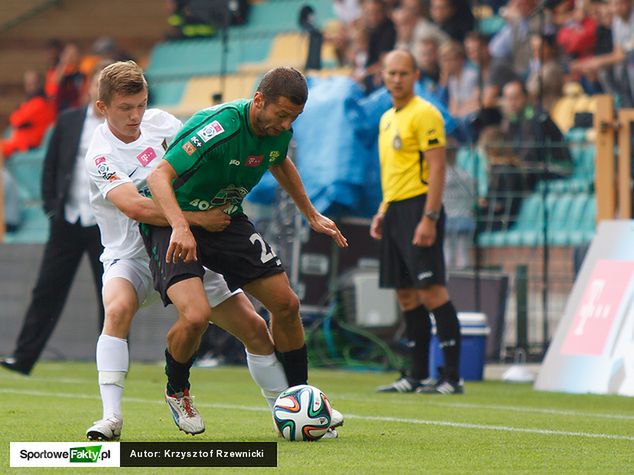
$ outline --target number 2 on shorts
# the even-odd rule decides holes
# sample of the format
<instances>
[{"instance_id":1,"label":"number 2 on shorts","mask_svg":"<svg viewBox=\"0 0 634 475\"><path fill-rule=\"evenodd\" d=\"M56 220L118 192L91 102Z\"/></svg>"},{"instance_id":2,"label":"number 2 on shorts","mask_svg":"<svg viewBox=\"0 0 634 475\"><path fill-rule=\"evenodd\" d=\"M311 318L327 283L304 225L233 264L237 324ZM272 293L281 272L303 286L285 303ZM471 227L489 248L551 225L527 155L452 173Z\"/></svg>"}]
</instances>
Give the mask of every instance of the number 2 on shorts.
<instances>
[{"instance_id":1,"label":"number 2 on shorts","mask_svg":"<svg viewBox=\"0 0 634 475\"><path fill-rule=\"evenodd\" d=\"M275 254L273 251L267 252L266 244L263 238L257 233L253 233L249 238L251 243L254 244L257 242L259 242L261 249L261 253L260 258L262 263L266 263L277 256Z\"/></svg>"}]
</instances>

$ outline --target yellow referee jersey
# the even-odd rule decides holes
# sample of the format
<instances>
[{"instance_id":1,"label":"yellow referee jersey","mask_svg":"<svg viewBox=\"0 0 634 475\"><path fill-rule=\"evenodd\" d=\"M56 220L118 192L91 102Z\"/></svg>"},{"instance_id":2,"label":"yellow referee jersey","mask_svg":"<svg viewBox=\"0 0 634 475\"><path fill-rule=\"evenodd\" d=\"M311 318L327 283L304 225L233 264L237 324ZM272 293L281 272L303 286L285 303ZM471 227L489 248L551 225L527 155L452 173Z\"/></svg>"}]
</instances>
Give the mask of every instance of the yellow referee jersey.
<instances>
[{"instance_id":1,"label":"yellow referee jersey","mask_svg":"<svg viewBox=\"0 0 634 475\"><path fill-rule=\"evenodd\" d=\"M398 110L393 107L384 113L380 120L379 139L379 152L383 198L379 212L384 212L390 202L403 200L426 193L428 188L427 180L429 175L428 164L424 158L424 152L433 148L445 146L444 122L441 114L433 105L416 95L406 106Z\"/></svg>"}]
</instances>

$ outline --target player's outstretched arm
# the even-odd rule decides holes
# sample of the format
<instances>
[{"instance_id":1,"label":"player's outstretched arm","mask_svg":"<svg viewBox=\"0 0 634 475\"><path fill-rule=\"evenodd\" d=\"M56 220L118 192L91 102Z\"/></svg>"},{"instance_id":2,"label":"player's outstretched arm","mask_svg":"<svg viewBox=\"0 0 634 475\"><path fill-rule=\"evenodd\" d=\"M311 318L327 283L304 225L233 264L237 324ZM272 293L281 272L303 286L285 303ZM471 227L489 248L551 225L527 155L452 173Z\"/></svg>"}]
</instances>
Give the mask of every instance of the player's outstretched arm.
<instances>
[{"instance_id":1,"label":"player's outstretched arm","mask_svg":"<svg viewBox=\"0 0 634 475\"><path fill-rule=\"evenodd\" d=\"M129 218L139 222L157 226L169 226L168 221L153 200L140 194L132 183L124 183L109 191L106 197L122 212ZM209 210L197 212L184 212L184 215L190 225L201 227L211 232L218 232L223 230L230 224L231 218L220 208L214 208Z\"/></svg>"},{"instance_id":2,"label":"player's outstretched arm","mask_svg":"<svg viewBox=\"0 0 634 475\"><path fill-rule=\"evenodd\" d=\"M148 177L147 181L154 201L164 215L172 229L172 233L166 255L166 262L177 262L182 259L185 262L191 262L197 260L196 251L196 242L185 217L177 202L172 186L172 182L177 176L176 172L172 166L164 159Z\"/></svg>"},{"instance_id":3,"label":"player's outstretched arm","mask_svg":"<svg viewBox=\"0 0 634 475\"><path fill-rule=\"evenodd\" d=\"M302 214L306 217L312 229L317 232L331 236L339 247L348 247L347 239L343 235L334 222L317 211L308 197L296 167L290 159L287 158L276 165L272 165L269 169L282 188L289 194Z\"/></svg>"}]
</instances>

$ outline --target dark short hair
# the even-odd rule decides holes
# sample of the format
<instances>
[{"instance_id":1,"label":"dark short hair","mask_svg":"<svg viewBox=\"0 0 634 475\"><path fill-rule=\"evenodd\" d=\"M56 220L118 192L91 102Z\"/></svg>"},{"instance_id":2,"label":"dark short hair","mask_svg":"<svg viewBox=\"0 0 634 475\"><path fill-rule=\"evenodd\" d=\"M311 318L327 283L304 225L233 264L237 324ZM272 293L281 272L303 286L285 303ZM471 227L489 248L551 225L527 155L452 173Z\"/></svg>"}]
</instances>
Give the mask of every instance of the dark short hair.
<instances>
[{"instance_id":1,"label":"dark short hair","mask_svg":"<svg viewBox=\"0 0 634 475\"><path fill-rule=\"evenodd\" d=\"M290 67L278 67L267 72L262 79L257 89L262 95L266 103L274 102L280 97L284 97L288 99L296 105L303 105L307 101L308 95L308 90L305 78L301 72L294 68Z\"/></svg>"}]
</instances>

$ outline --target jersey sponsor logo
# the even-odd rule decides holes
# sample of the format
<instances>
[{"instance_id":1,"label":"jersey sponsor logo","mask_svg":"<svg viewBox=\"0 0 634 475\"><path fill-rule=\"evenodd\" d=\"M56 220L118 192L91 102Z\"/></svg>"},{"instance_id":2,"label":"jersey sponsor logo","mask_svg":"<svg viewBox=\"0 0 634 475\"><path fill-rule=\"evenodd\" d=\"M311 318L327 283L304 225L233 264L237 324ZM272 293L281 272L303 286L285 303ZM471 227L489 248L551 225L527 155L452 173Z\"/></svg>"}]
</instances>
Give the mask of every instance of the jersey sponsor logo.
<instances>
[{"instance_id":1,"label":"jersey sponsor logo","mask_svg":"<svg viewBox=\"0 0 634 475\"><path fill-rule=\"evenodd\" d=\"M106 161L106 157L104 156L99 156L101 157L97 157L94 161L95 165L98 166Z\"/></svg>"},{"instance_id":2,"label":"jersey sponsor logo","mask_svg":"<svg viewBox=\"0 0 634 475\"><path fill-rule=\"evenodd\" d=\"M198 137L194 136L190 139L190 140L193 145L198 148L200 148L202 145L202 143Z\"/></svg>"},{"instance_id":3,"label":"jersey sponsor logo","mask_svg":"<svg viewBox=\"0 0 634 475\"><path fill-rule=\"evenodd\" d=\"M157 155L155 151L152 147L148 147L136 157L139 162L140 162L142 166L146 166L154 160L157 156Z\"/></svg>"},{"instance_id":4,"label":"jersey sponsor logo","mask_svg":"<svg viewBox=\"0 0 634 475\"><path fill-rule=\"evenodd\" d=\"M217 121L213 121L213 122L209 124L197 132L197 135L206 143L215 136L225 131L221 124Z\"/></svg>"},{"instance_id":5,"label":"jersey sponsor logo","mask_svg":"<svg viewBox=\"0 0 634 475\"><path fill-rule=\"evenodd\" d=\"M182 147L182 148L187 154L191 156L192 155L196 152L196 147L190 142L186 142Z\"/></svg>"},{"instance_id":6,"label":"jersey sponsor logo","mask_svg":"<svg viewBox=\"0 0 634 475\"><path fill-rule=\"evenodd\" d=\"M245 164L247 167L256 167L260 165L264 158L261 154L260 156L248 156L246 161Z\"/></svg>"},{"instance_id":7,"label":"jersey sponsor logo","mask_svg":"<svg viewBox=\"0 0 634 475\"><path fill-rule=\"evenodd\" d=\"M422 272L417 275L417 279L420 280L428 279L432 277L433 277L433 272L429 271L425 272Z\"/></svg>"},{"instance_id":8,"label":"jersey sponsor logo","mask_svg":"<svg viewBox=\"0 0 634 475\"><path fill-rule=\"evenodd\" d=\"M240 161L235 159L231 159L233 160L230 160L229 165L239 166L240 165Z\"/></svg>"},{"instance_id":9,"label":"jersey sponsor logo","mask_svg":"<svg viewBox=\"0 0 634 475\"><path fill-rule=\"evenodd\" d=\"M280 156L280 152L278 151L271 151L269 154L269 163L271 163L275 161Z\"/></svg>"}]
</instances>

